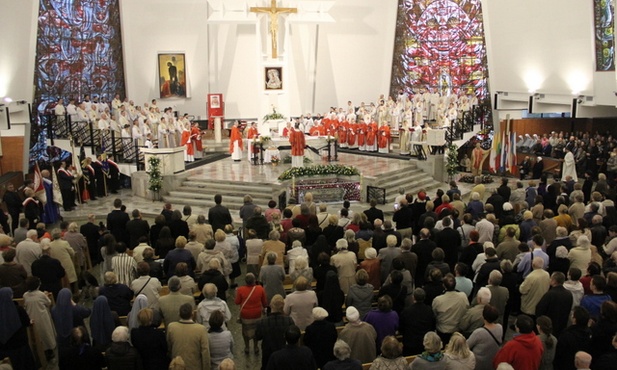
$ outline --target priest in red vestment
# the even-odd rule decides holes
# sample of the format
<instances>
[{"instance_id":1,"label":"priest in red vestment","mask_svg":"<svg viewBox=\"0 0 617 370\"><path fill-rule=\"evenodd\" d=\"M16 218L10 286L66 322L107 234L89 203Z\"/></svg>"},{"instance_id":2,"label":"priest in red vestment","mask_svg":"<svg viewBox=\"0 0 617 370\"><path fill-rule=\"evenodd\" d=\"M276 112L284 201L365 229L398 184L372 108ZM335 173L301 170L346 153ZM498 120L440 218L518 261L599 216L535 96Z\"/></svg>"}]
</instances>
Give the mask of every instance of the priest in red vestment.
<instances>
[{"instance_id":1,"label":"priest in red vestment","mask_svg":"<svg viewBox=\"0 0 617 370\"><path fill-rule=\"evenodd\" d=\"M192 123L191 134L191 140L193 144L194 157L199 159L203 157L203 156L202 133L197 122Z\"/></svg>"},{"instance_id":2,"label":"priest in red vestment","mask_svg":"<svg viewBox=\"0 0 617 370\"><path fill-rule=\"evenodd\" d=\"M191 130L188 122L184 124L183 129L181 136L181 145L184 146L184 158L185 162L194 162L194 147L192 141Z\"/></svg>"},{"instance_id":3,"label":"priest in red vestment","mask_svg":"<svg viewBox=\"0 0 617 370\"><path fill-rule=\"evenodd\" d=\"M377 151L377 143L376 139L377 129L377 125L374 121L369 124L368 125L367 130L366 146L366 150L370 152L374 152Z\"/></svg>"},{"instance_id":4,"label":"priest in red vestment","mask_svg":"<svg viewBox=\"0 0 617 370\"><path fill-rule=\"evenodd\" d=\"M289 140L291 148L292 167L303 167L305 145L306 145L304 133L299 128L297 124L296 126L291 132Z\"/></svg>"},{"instance_id":5,"label":"priest in red vestment","mask_svg":"<svg viewBox=\"0 0 617 370\"><path fill-rule=\"evenodd\" d=\"M342 148L346 148L348 147L347 140L347 135L348 125L347 121L342 121L338 126L338 138L339 146Z\"/></svg>"},{"instance_id":6,"label":"priest in red vestment","mask_svg":"<svg viewBox=\"0 0 617 370\"><path fill-rule=\"evenodd\" d=\"M231 129L230 134L230 146L229 151L232 157L232 160L236 161L240 161L242 156L243 144L242 136L240 130L238 126L239 125L238 121L235 121Z\"/></svg>"},{"instance_id":7,"label":"priest in red vestment","mask_svg":"<svg viewBox=\"0 0 617 370\"><path fill-rule=\"evenodd\" d=\"M357 139L357 124L353 122L349 122L348 126L347 137L348 148L353 149L357 149L358 147L356 139Z\"/></svg>"},{"instance_id":8,"label":"priest in red vestment","mask_svg":"<svg viewBox=\"0 0 617 370\"><path fill-rule=\"evenodd\" d=\"M251 161L256 152L254 146L254 140L259 136L258 131L255 125L255 122L251 122L250 126L248 127L246 137L247 137L248 157L249 161Z\"/></svg>"},{"instance_id":9,"label":"priest in red vestment","mask_svg":"<svg viewBox=\"0 0 617 370\"><path fill-rule=\"evenodd\" d=\"M382 153L389 153L389 148L391 137L390 129L389 125L385 124L379 127L378 142L379 152Z\"/></svg>"}]
</instances>

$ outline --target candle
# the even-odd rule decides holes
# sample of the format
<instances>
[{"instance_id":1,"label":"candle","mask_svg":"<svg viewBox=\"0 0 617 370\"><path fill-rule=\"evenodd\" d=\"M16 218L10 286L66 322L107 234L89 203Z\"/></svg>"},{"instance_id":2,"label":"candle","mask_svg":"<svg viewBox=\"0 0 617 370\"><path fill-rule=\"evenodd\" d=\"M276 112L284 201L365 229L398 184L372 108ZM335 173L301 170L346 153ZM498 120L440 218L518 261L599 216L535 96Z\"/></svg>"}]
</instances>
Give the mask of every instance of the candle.
<instances>
[{"instance_id":1,"label":"candle","mask_svg":"<svg viewBox=\"0 0 617 370\"><path fill-rule=\"evenodd\" d=\"M291 192L293 197L295 194L295 176L293 176L292 179L292 187Z\"/></svg>"}]
</instances>

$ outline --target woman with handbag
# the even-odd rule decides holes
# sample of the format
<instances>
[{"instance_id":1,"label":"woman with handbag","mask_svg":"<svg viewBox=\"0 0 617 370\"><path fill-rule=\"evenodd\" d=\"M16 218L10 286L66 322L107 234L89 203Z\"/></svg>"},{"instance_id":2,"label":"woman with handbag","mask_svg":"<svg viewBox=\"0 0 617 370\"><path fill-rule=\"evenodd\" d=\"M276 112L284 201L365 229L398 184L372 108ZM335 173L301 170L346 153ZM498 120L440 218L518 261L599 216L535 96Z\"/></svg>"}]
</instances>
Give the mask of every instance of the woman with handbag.
<instances>
[{"instance_id":1,"label":"woman with handbag","mask_svg":"<svg viewBox=\"0 0 617 370\"><path fill-rule=\"evenodd\" d=\"M256 284L256 280L255 275L251 273L247 273L245 277L246 286L241 286L237 288L235 302L237 305L241 305L240 310L240 321L242 325L242 334L245 345L244 353L249 354L249 342L253 338L253 346L255 355L259 353L259 349L258 342L255 338L255 333L257 324L261 319L262 314L264 310L268 305L265 291L262 286Z\"/></svg>"}]
</instances>

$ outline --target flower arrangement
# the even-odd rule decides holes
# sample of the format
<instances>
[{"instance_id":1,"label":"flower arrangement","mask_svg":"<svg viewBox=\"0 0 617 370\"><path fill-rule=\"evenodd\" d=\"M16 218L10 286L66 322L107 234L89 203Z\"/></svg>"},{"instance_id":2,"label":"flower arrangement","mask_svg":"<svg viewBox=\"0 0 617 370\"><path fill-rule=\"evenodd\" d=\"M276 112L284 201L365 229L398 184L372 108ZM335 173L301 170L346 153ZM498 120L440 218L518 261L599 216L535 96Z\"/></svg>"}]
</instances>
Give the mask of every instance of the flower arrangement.
<instances>
[{"instance_id":1,"label":"flower arrangement","mask_svg":"<svg viewBox=\"0 0 617 370\"><path fill-rule=\"evenodd\" d=\"M162 187L163 183L163 179L161 173L160 165L161 159L155 156L153 156L148 159L148 162L150 167L150 171L148 172L149 178L149 185L148 189L152 191L153 193L157 194Z\"/></svg>"},{"instance_id":2,"label":"flower arrangement","mask_svg":"<svg viewBox=\"0 0 617 370\"><path fill-rule=\"evenodd\" d=\"M335 164L336 165L316 165L305 167L293 167L283 172L278 178L281 181L289 180L295 177L302 177L326 175L353 176L359 176L360 172L355 167Z\"/></svg>"},{"instance_id":3,"label":"flower arrangement","mask_svg":"<svg viewBox=\"0 0 617 370\"><path fill-rule=\"evenodd\" d=\"M269 136L259 136L259 139L262 144L265 144L271 141L271 137Z\"/></svg>"},{"instance_id":4,"label":"flower arrangement","mask_svg":"<svg viewBox=\"0 0 617 370\"><path fill-rule=\"evenodd\" d=\"M272 108L272 113L268 114L267 114L263 117L263 121L285 119L285 116L277 112L275 107L273 105Z\"/></svg>"},{"instance_id":5,"label":"flower arrangement","mask_svg":"<svg viewBox=\"0 0 617 370\"><path fill-rule=\"evenodd\" d=\"M451 181L458 172L459 165L458 154L458 145L453 144L449 146L448 145L446 161L446 170Z\"/></svg>"},{"instance_id":6,"label":"flower arrangement","mask_svg":"<svg viewBox=\"0 0 617 370\"><path fill-rule=\"evenodd\" d=\"M276 163L277 165L280 161L280 158L278 156L274 155L271 158L271 163Z\"/></svg>"}]
</instances>

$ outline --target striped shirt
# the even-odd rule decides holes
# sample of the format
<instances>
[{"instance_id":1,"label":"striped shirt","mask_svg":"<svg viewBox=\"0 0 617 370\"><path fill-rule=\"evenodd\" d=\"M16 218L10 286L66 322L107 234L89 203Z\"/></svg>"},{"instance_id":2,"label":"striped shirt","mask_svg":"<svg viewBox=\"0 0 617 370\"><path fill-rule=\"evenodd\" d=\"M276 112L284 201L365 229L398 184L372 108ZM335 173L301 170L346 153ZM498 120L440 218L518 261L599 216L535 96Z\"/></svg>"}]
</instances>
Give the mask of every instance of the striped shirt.
<instances>
[{"instance_id":1,"label":"striped shirt","mask_svg":"<svg viewBox=\"0 0 617 370\"><path fill-rule=\"evenodd\" d=\"M131 282L135 279L136 275L137 263L134 258L125 253L121 253L112 258L112 271L117 275L118 283L126 285L131 287Z\"/></svg>"}]
</instances>

